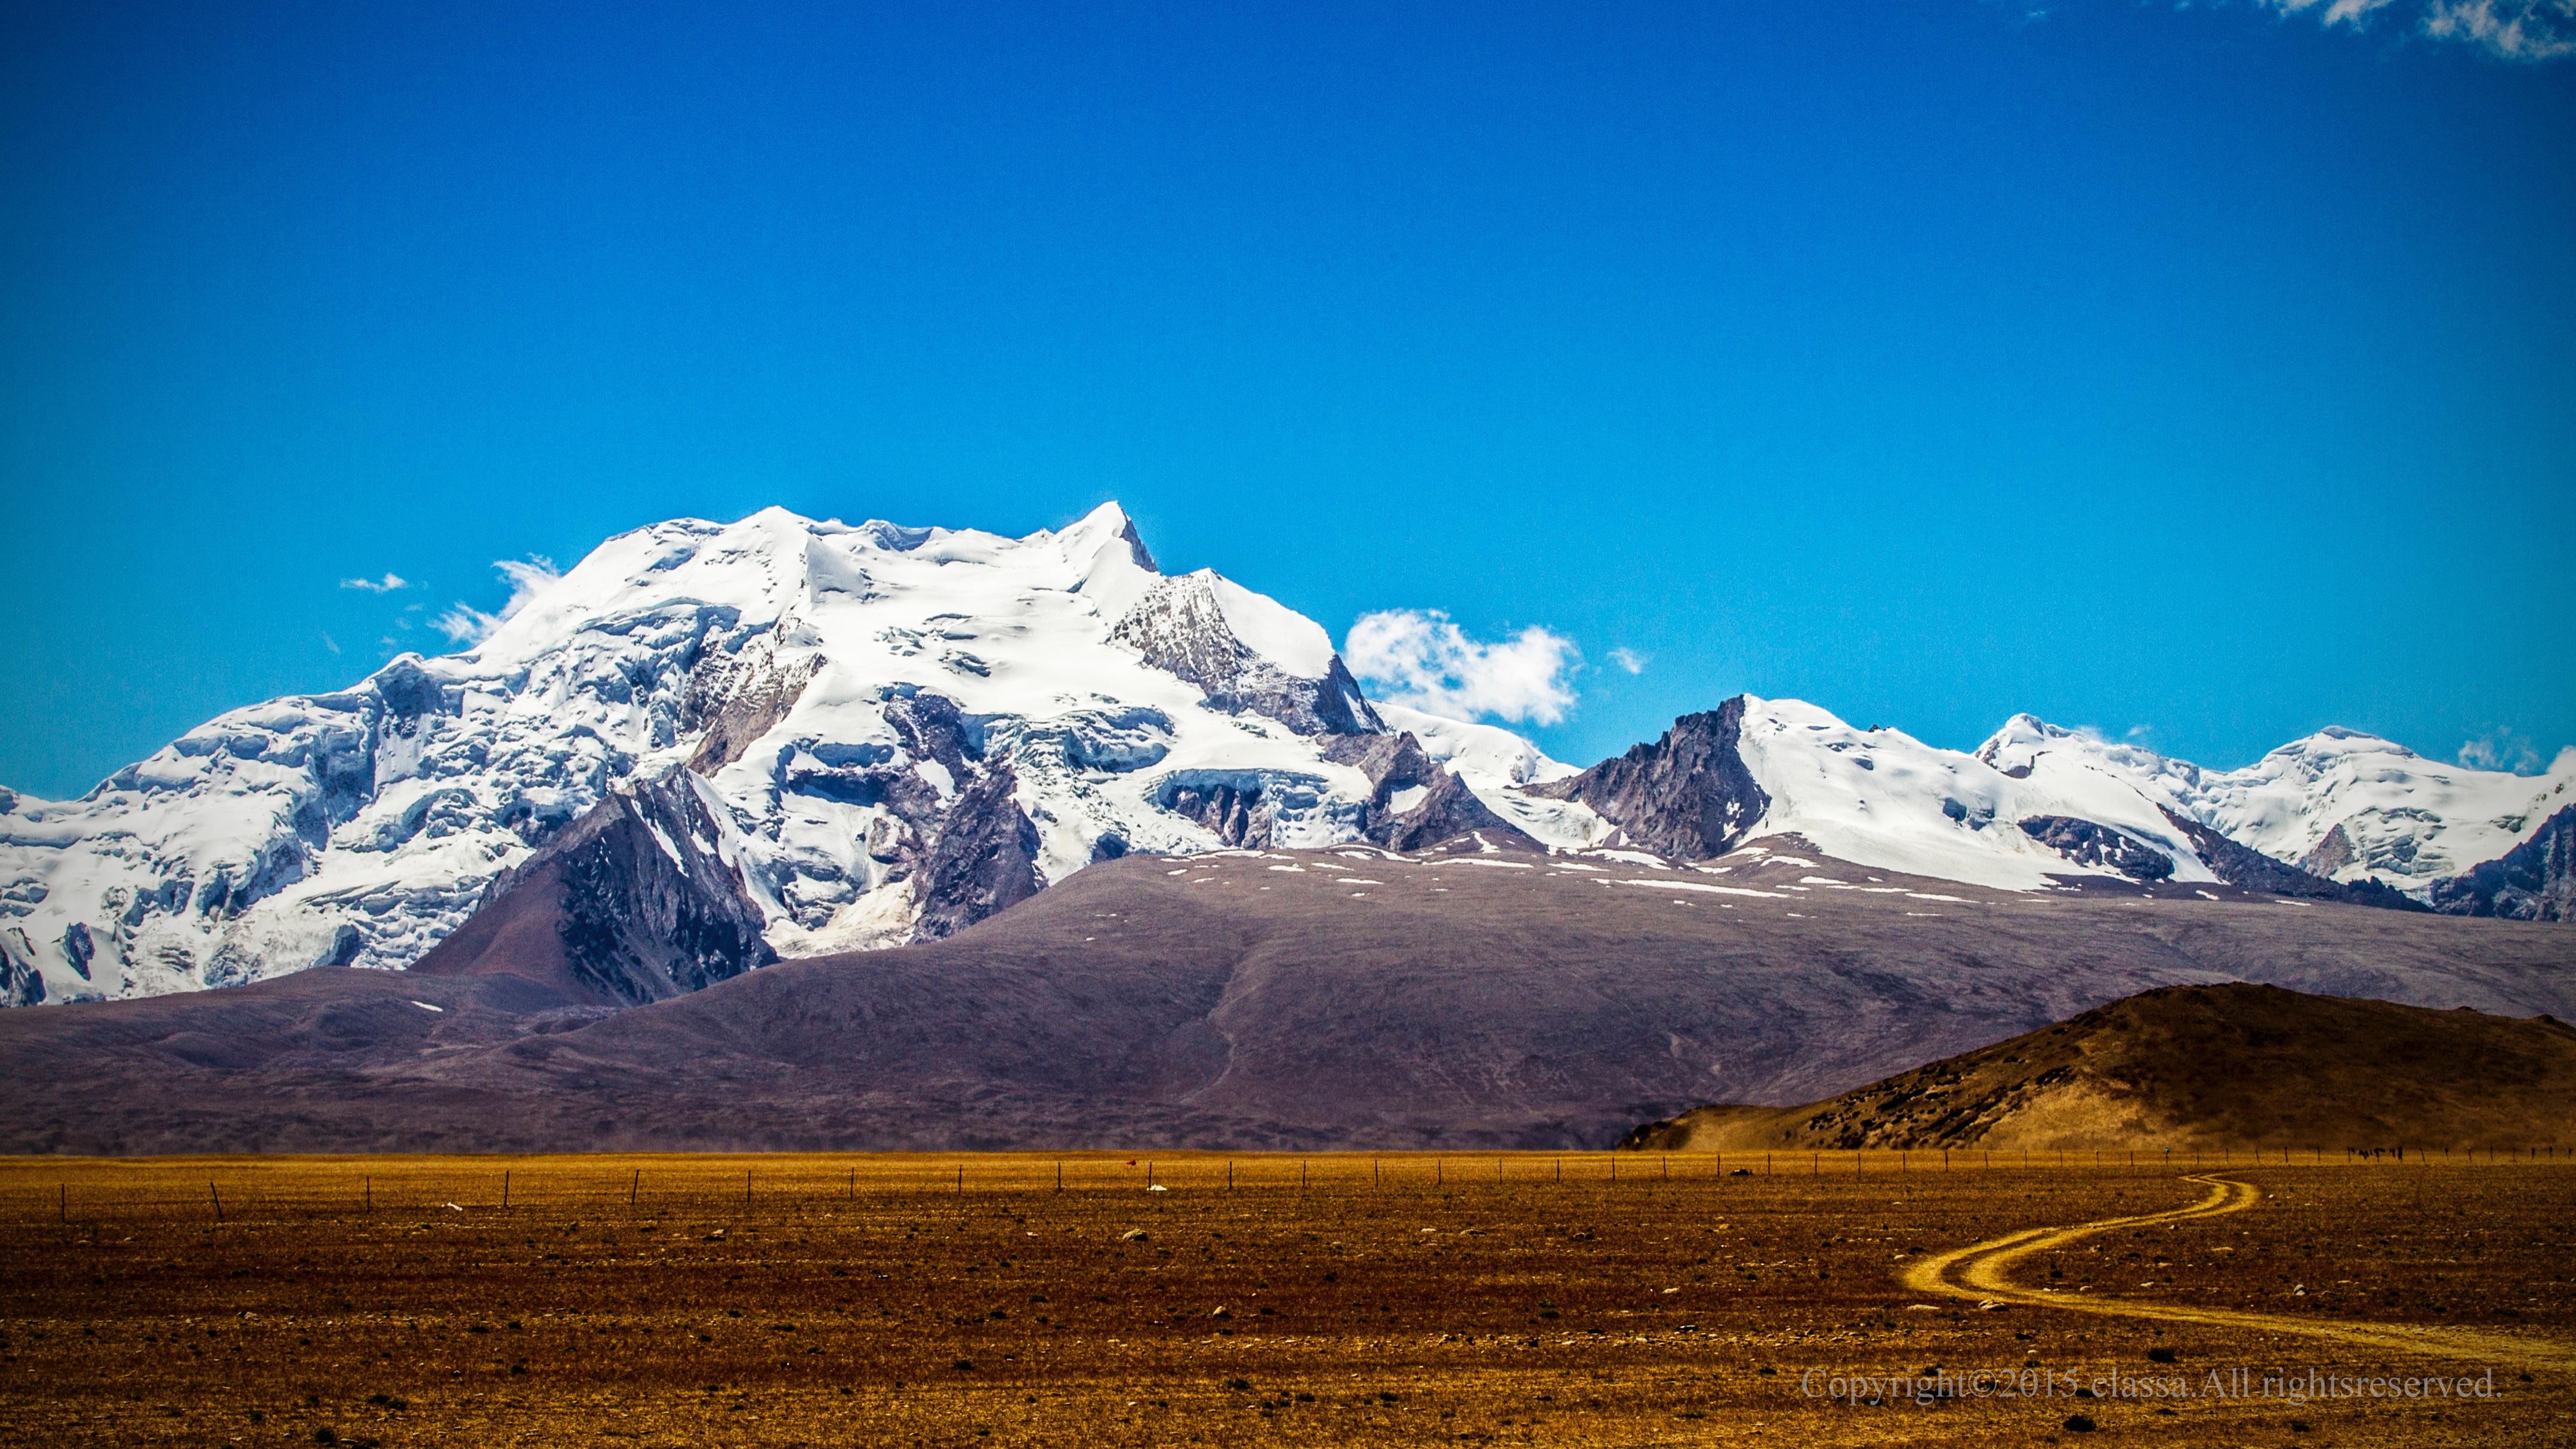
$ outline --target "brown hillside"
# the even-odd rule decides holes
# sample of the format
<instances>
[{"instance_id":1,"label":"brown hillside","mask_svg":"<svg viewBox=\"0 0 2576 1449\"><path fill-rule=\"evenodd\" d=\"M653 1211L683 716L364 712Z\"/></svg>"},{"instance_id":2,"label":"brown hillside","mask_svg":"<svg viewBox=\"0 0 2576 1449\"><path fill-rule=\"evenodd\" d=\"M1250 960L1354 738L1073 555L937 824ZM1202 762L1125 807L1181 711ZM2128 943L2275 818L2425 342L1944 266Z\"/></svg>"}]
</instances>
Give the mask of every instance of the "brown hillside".
<instances>
[{"instance_id":1,"label":"brown hillside","mask_svg":"<svg viewBox=\"0 0 2576 1449\"><path fill-rule=\"evenodd\" d=\"M1106 861L943 941L769 965L678 996L660 995L697 956L662 922L723 919L712 897L670 891L582 892L574 875L525 882L409 973L326 967L220 992L0 1012L0 1152L974 1149L1067 1146L1591 1148L1703 1101L1807 1102L2158 987L2254 979L2310 992L2576 1019L2576 932L2562 926L2283 901L2251 892L2099 883L2023 895L1873 873L1816 855L1708 874L1478 850L1278 852ZM567 939L617 948L582 956L638 969L578 974ZM648 864L672 858L641 828L616 845Z\"/></svg>"},{"instance_id":2,"label":"brown hillside","mask_svg":"<svg viewBox=\"0 0 2576 1449\"><path fill-rule=\"evenodd\" d=\"M1819 1102L1793 1107L1709 1106L1637 1129L1622 1146L1647 1150L1734 1151L1845 1149L2103 1150L2220 1147L2315 1149L2497 1149L2576 1145L2576 1030L2548 1016L2517 1020L2462 1008L2446 1011L2239 984L2169 986L2139 993L2041 1030L1924 1066Z\"/></svg>"}]
</instances>

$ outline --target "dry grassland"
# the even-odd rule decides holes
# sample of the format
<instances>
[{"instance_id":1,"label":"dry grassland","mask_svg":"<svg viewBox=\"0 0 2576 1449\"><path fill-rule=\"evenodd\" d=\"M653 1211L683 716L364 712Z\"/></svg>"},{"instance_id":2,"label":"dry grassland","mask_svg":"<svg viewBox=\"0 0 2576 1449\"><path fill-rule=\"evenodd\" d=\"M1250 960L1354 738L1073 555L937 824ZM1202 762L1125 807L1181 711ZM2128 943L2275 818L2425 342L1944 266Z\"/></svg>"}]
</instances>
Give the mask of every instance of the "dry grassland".
<instances>
[{"instance_id":1,"label":"dry grassland","mask_svg":"<svg viewBox=\"0 0 2576 1449\"><path fill-rule=\"evenodd\" d=\"M0 1165L0 1437L16 1444L1240 1445L1861 1443L2476 1444L2570 1442L2576 1398L2564 1354L2576 1338L2576 1167L2565 1162L2233 1163L2260 1201L2233 1214L2114 1232L2020 1264L2016 1283L2089 1296L2337 1321L2439 1325L2528 1346L2520 1363L2488 1363L2230 1327L1927 1298L1899 1281L1909 1261L2027 1228L2157 1212L2201 1200L2182 1163L1952 1161L1913 1157L1654 1158L1610 1157L1078 1156L1040 1156L9 1160ZM1934 1369L2187 1377L2192 1398L1966 1397L1877 1408L1806 1396L1800 1382ZM2494 1398L2311 1401L2206 1396L2207 1375L2244 1368L2409 1376L2493 1373Z\"/></svg>"}]
</instances>

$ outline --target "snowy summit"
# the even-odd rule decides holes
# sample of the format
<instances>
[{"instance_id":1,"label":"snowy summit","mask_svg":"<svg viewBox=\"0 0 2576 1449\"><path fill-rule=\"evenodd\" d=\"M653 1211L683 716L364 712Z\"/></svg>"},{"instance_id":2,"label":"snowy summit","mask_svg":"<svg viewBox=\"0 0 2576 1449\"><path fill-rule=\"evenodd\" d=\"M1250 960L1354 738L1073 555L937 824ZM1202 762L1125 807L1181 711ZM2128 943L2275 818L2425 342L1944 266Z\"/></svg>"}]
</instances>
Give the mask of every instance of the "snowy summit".
<instances>
[{"instance_id":1,"label":"snowy summit","mask_svg":"<svg viewBox=\"0 0 2576 1449\"><path fill-rule=\"evenodd\" d=\"M2529 842L2568 801L2576 754L2539 780L2437 765L2370 737L2330 731L2223 775L2017 717L1973 755L1847 724L1811 704L1743 698L1580 774L1505 730L1371 702L1316 622L1214 573L1162 574L1123 510L1109 503L1068 528L1025 536L809 519L773 508L731 524L676 520L611 538L559 579L539 582L476 646L443 658L402 655L346 691L280 699L224 714L68 803L0 793L0 997L17 1004L227 986L323 964L399 968L414 963L546 851L597 838L608 810L665 860L664 907L714 933L695 961L619 991L683 990L770 959L889 945L950 934L1097 861L1126 854L1370 844L1401 851L1472 833L1483 844L1703 862L1775 835L1852 864L2011 890L2046 890L2070 878L2239 883L2255 858L2269 881L2378 879L2415 894Z\"/></svg>"}]
</instances>

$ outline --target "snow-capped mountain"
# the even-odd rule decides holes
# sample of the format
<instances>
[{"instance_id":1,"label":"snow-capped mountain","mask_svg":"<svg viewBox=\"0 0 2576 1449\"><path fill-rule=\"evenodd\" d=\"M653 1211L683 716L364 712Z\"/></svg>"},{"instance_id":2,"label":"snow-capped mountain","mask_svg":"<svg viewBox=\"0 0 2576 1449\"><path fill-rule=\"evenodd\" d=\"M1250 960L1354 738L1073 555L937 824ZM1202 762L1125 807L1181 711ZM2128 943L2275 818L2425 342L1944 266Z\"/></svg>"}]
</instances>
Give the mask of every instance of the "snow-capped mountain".
<instances>
[{"instance_id":1,"label":"snow-capped mountain","mask_svg":"<svg viewBox=\"0 0 2576 1449\"><path fill-rule=\"evenodd\" d=\"M2247 767L2223 773L2017 715L1979 749L1978 758L2020 778L2072 789L2080 779L2122 782L2159 805L2249 848L2339 882L2375 879L2409 893L2427 893L2435 882L2510 853L2576 800L2576 749L2562 751L2547 773L2531 777L2443 764L2376 736L2334 727L2282 746Z\"/></svg>"},{"instance_id":2,"label":"snow-capped mountain","mask_svg":"<svg viewBox=\"0 0 2576 1449\"><path fill-rule=\"evenodd\" d=\"M2372 737L2332 730L2221 773L2017 716L1975 753L1938 749L1893 729L1859 729L1810 704L1740 696L1588 771L1552 761L1515 733L1369 701L1316 622L1210 572L1165 576L1114 503L1063 530L1026 536L809 520L774 508L729 525L682 519L612 538L458 655L397 658L347 691L281 699L225 714L69 803L0 794L0 1004L149 995L250 981L322 964L408 967L509 891L556 893L511 919L552 922L568 977L609 1001L682 993L767 961L944 937L1098 861L1134 852L1317 848L1361 840L1404 851L1467 835L1489 850L1609 851L1725 872L1724 855L1773 836L1854 865L2023 892L2086 876L2556 919L2569 913L2576 750L2538 779L2440 765Z\"/></svg>"},{"instance_id":3,"label":"snow-capped mountain","mask_svg":"<svg viewBox=\"0 0 2576 1449\"><path fill-rule=\"evenodd\" d=\"M739 873L778 954L801 955L942 935L1106 855L1244 845L1325 845L1388 829L1418 800L1391 797L1333 741L1386 729L1315 622L1210 572L1163 576L1114 503L1065 530L1012 539L982 532L813 521L773 508L731 525L674 521L615 537L531 598L477 646L447 658L400 657L348 691L276 700L221 716L70 803L0 798L0 941L18 1000L140 995L231 984L320 964L406 966L467 918L497 878L614 794L683 774L704 810L666 791L628 812L678 860L713 856ZM1559 768L1501 730L1425 726L1461 765L1532 779Z\"/></svg>"},{"instance_id":4,"label":"snow-capped mountain","mask_svg":"<svg viewBox=\"0 0 2576 1449\"><path fill-rule=\"evenodd\" d=\"M1804 702L1737 696L1713 712L1683 717L1663 738L1582 773L1531 787L1531 792L1583 804L1618 829L1611 842L1675 859L1710 859L1764 836L1796 835L1817 851L1851 864L2012 890L2046 889L2069 874L2216 884L2225 878L2148 796L2123 781L2101 772L2038 779L2008 774L1974 755L1930 746L1895 729L1861 729Z\"/></svg>"},{"instance_id":5,"label":"snow-capped mountain","mask_svg":"<svg viewBox=\"0 0 2576 1449\"><path fill-rule=\"evenodd\" d=\"M2372 737L2336 729L2286 746L2243 770L2218 773L2018 715L1974 754L1935 748L1891 728L1859 729L1810 704L1738 696L1711 713L1683 717L1663 738L1584 772L1530 782L1512 793L1583 804L1612 831L1571 842L1541 819L1523 826L1551 843L1612 844L1684 861L1712 859L1760 837L1795 835L1819 852L1853 864L2010 890L2048 889L2070 876L2115 876L2138 882L2221 883L2269 893L2397 907L2558 919L2568 889L2559 841L2576 833L2576 750L2536 779L2439 764ZM2469 871L2519 850L2511 865L2469 881Z\"/></svg>"}]
</instances>

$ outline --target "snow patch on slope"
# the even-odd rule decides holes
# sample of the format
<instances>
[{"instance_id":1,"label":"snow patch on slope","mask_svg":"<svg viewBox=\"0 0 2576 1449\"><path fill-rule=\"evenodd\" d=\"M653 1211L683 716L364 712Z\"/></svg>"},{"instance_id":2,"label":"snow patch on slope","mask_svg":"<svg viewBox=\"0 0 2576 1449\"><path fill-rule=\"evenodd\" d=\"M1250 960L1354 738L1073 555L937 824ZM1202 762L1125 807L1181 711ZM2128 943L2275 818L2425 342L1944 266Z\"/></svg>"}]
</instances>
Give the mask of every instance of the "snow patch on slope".
<instances>
[{"instance_id":1,"label":"snow patch on slope","mask_svg":"<svg viewBox=\"0 0 2576 1449\"><path fill-rule=\"evenodd\" d=\"M2080 819L2109 827L2173 859L2176 881L2217 880L2146 794L2122 782L2098 775L2015 779L1975 756L1931 746L1893 729L1858 729L1812 704L1748 698L1739 752L1771 803L1750 834L1797 834L1831 856L1860 865L2019 891L2048 888L2052 876L2117 873L2104 867L2079 865L2018 828L2022 820L2052 816Z\"/></svg>"},{"instance_id":2,"label":"snow patch on slope","mask_svg":"<svg viewBox=\"0 0 2576 1449\"><path fill-rule=\"evenodd\" d=\"M1209 850L1225 843L1202 818L1168 809L1176 784L1224 777L1235 812L1284 845L1353 839L1371 783L1284 722L1211 695L1111 634L1164 580L1123 511L1110 503L1066 529L1015 539L978 531L812 520L772 507L730 525L682 519L611 538L561 577L541 580L475 646L439 659L402 656L346 692L276 700L224 714L70 803L0 795L0 926L24 932L51 999L148 994L247 981L323 963L396 967L418 957L471 912L489 883L618 786L695 765L720 835L783 954L901 941L923 907L909 878L979 780L1010 771L1008 799L1035 826L1040 883L1059 880L1106 853ZM1275 697L1331 703L1355 698L1320 626L1253 592L1206 573L1193 584L1216 608L1165 622L1164 647L1225 664Z\"/></svg>"},{"instance_id":3,"label":"snow patch on slope","mask_svg":"<svg viewBox=\"0 0 2576 1449\"><path fill-rule=\"evenodd\" d=\"M2540 776L2521 776L2434 761L2383 738L2334 727L2282 746L2240 770L2217 771L2024 716L2016 715L1978 751L1980 758L2036 781L2073 782L2087 775L2117 781L2251 849L2346 883L2372 878L2420 895L2434 882L2503 855L2537 832L2555 811L2576 801L2576 749L2567 750Z\"/></svg>"}]
</instances>

